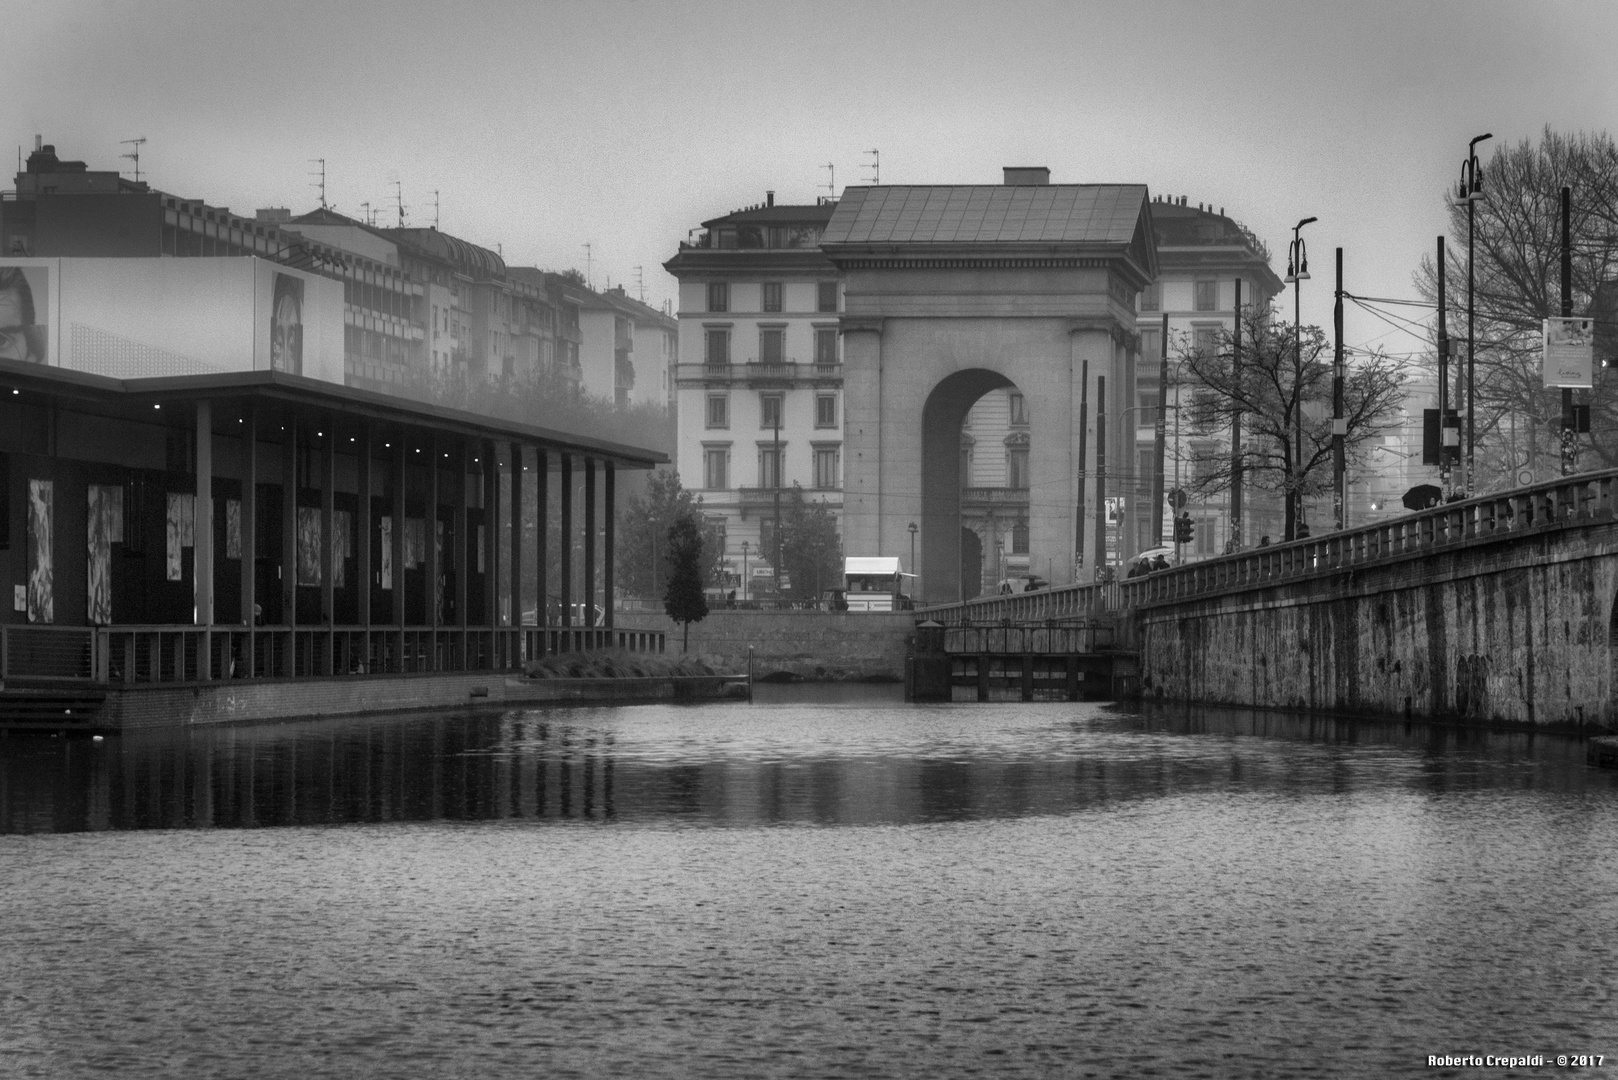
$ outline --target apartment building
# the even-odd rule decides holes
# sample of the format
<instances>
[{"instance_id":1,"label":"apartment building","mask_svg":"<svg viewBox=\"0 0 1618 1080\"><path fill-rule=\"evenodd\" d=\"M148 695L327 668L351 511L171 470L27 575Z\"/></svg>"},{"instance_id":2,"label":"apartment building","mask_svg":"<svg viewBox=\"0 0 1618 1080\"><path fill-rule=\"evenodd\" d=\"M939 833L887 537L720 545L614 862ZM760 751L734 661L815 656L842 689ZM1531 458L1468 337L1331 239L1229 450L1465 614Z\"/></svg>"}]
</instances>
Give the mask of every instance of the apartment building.
<instances>
[{"instance_id":1,"label":"apartment building","mask_svg":"<svg viewBox=\"0 0 1618 1080\"><path fill-rule=\"evenodd\" d=\"M838 321L842 298L839 276L818 245L836 204L830 199L810 205L776 205L772 191L763 203L706 221L664 266L679 282L677 361L673 379L678 429L677 467L686 486L699 492L711 521L724 529L727 558L735 573L742 571L744 546L753 567L773 548L773 514L779 492L796 486L838 515L842 506L842 371Z\"/></svg>"}]
</instances>

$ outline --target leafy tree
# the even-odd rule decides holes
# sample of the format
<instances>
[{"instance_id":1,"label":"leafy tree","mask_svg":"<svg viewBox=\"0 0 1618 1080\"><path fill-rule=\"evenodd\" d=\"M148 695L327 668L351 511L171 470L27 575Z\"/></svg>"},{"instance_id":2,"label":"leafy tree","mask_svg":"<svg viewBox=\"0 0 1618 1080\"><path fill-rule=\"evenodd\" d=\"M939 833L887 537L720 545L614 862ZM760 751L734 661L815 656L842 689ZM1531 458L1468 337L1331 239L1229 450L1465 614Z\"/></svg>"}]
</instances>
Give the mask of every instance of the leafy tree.
<instances>
[{"instance_id":1,"label":"leafy tree","mask_svg":"<svg viewBox=\"0 0 1618 1080\"><path fill-rule=\"evenodd\" d=\"M801 486L795 482L789 496L784 494L781 524L781 570L791 579L787 595L794 599L810 601L818 599L822 590L838 586L842 573L842 548L835 518L823 502L806 499Z\"/></svg>"},{"instance_id":2,"label":"leafy tree","mask_svg":"<svg viewBox=\"0 0 1618 1080\"><path fill-rule=\"evenodd\" d=\"M1560 135L1546 127L1537 146L1528 141L1498 147L1482 169L1484 199L1475 204L1475 421L1477 441L1476 492L1509 485L1520 467L1536 460L1543 475L1554 471L1558 457L1561 417L1560 389L1544 389L1540 369L1542 319L1561 314L1560 188L1571 187L1572 278L1573 312L1597 317L1595 388L1587 393L1592 413L1592 432L1576 439L1582 461L1602 468L1618 465L1618 369L1605 366L1618 352L1618 288L1613 282L1618 256L1618 151L1608 133ZM1449 333L1463 388L1465 366L1468 211L1454 204L1453 184L1444 193L1449 219L1446 278ZM1414 277L1423 298L1437 302L1436 262L1428 256Z\"/></svg>"},{"instance_id":3,"label":"leafy tree","mask_svg":"<svg viewBox=\"0 0 1618 1080\"><path fill-rule=\"evenodd\" d=\"M1187 351L1183 362L1195 381L1189 409L1192 433L1205 436L1228 430L1233 409L1242 410L1244 480L1259 489L1275 492L1286 500L1285 538L1296 538L1303 499L1330 492L1333 478L1332 400L1333 384L1330 346L1319 327L1302 327L1296 349L1292 324L1274 319L1267 308L1243 308L1239 370L1229 333L1222 333L1214 348ZM1405 374L1393 360L1380 354L1359 357L1348 366L1344 387L1345 451L1351 463L1369 440L1384 430L1402 402ZM1217 447L1194 455L1197 491L1206 492L1229 489L1234 468L1226 440ZM1298 455L1294 424L1302 416L1302 455Z\"/></svg>"},{"instance_id":4,"label":"leafy tree","mask_svg":"<svg viewBox=\"0 0 1618 1080\"><path fill-rule=\"evenodd\" d=\"M671 578L672 566L667 538L669 528L677 521L689 520L695 523L704 536L701 582L706 587L723 583L724 546L718 528L704 519L701 498L684 489L677 473L658 469L647 477L644 493L623 501L618 517L616 541L618 546L617 580L626 593L633 596L652 597L660 595Z\"/></svg>"},{"instance_id":5,"label":"leafy tree","mask_svg":"<svg viewBox=\"0 0 1618 1080\"><path fill-rule=\"evenodd\" d=\"M671 572L665 597L665 610L670 619L683 624L682 653L688 649L689 623L704 619L709 612L702 582L703 534L698 522L688 517L681 517L668 527L666 536L670 555Z\"/></svg>"}]
</instances>

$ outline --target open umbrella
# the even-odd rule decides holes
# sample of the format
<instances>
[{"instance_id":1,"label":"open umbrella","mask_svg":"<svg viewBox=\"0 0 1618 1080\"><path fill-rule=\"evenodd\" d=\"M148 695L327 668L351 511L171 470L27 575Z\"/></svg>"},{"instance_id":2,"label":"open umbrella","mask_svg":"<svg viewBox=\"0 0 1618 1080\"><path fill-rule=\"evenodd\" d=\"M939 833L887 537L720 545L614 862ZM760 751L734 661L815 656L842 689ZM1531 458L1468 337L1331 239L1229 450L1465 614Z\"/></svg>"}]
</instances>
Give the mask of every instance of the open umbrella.
<instances>
[{"instance_id":1,"label":"open umbrella","mask_svg":"<svg viewBox=\"0 0 1618 1080\"><path fill-rule=\"evenodd\" d=\"M1438 486L1429 484L1415 485L1404 494L1401 501L1406 508L1412 510L1419 510L1428 508L1438 505L1442 497L1442 491Z\"/></svg>"},{"instance_id":2,"label":"open umbrella","mask_svg":"<svg viewBox=\"0 0 1618 1080\"><path fill-rule=\"evenodd\" d=\"M1134 557L1136 560L1143 559L1150 559L1156 556L1161 555L1166 558L1173 555L1175 550L1173 546L1161 546L1140 552Z\"/></svg>"}]
</instances>

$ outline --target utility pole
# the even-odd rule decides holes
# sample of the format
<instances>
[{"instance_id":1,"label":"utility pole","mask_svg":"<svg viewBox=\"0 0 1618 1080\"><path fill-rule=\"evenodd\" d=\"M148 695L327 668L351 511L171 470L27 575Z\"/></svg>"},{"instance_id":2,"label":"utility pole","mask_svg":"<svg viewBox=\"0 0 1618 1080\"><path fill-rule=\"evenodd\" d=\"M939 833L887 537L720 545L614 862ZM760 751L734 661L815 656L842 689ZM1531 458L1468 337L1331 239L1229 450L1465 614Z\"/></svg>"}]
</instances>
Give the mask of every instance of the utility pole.
<instances>
[{"instance_id":1,"label":"utility pole","mask_svg":"<svg viewBox=\"0 0 1618 1080\"><path fill-rule=\"evenodd\" d=\"M1152 515L1153 541L1152 547L1160 546L1162 537L1165 493L1166 435L1166 421L1168 409L1168 348L1169 318L1166 311L1162 317L1159 378L1159 406L1154 435L1154 494Z\"/></svg>"},{"instance_id":2,"label":"utility pole","mask_svg":"<svg viewBox=\"0 0 1618 1080\"><path fill-rule=\"evenodd\" d=\"M1339 247L1335 250L1336 277L1334 314L1334 333L1335 339L1333 393L1334 411L1333 415L1334 511L1335 528L1340 531L1347 527L1345 442L1347 426L1344 397L1345 367L1343 340L1344 327L1343 290L1343 249Z\"/></svg>"},{"instance_id":3,"label":"utility pole","mask_svg":"<svg viewBox=\"0 0 1618 1080\"><path fill-rule=\"evenodd\" d=\"M1448 358L1450 349L1446 323L1447 310L1445 238L1441 235L1437 237L1438 306L1437 313L1439 436L1439 458L1441 497L1447 501L1451 495L1450 440L1448 385Z\"/></svg>"},{"instance_id":4,"label":"utility pole","mask_svg":"<svg viewBox=\"0 0 1618 1080\"><path fill-rule=\"evenodd\" d=\"M1292 528L1286 539L1296 539L1300 528L1304 526L1304 506L1301 471L1303 466L1302 383L1303 373L1301 357L1301 282L1309 278L1305 245L1300 233L1305 225L1317 221L1316 216L1300 220L1294 228L1294 236L1289 253L1288 273L1285 280L1294 286L1295 315L1294 324L1294 372L1293 397L1294 457L1289 496L1292 512Z\"/></svg>"},{"instance_id":5,"label":"utility pole","mask_svg":"<svg viewBox=\"0 0 1618 1080\"><path fill-rule=\"evenodd\" d=\"M1561 190L1561 316L1572 317L1572 271L1570 219L1571 215L1571 188L1565 185ZM1561 474L1565 476L1573 474L1576 470L1576 452L1574 427L1573 392L1571 387L1562 387L1561 392L1562 417L1561 436Z\"/></svg>"},{"instance_id":6,"label":"utility pole","mask_svg":"<svg viewBox=\"0 0 1618 1080\"><path fill-rule=\"evenodd\" d=\"M772 456L773 508L774 522L773 535L772 569L776 601L779 606L780 599L780 584L781 522L780 501L782 473L782 463L780 449L780 428L784 406L785 396L775 398L775 409Z\"/></svg>"},{"instance_id":7,"label":"utility pole","mask_svg":"<svg viewBox=\"0 0 1618 1080\"><path fill-rule=\"evenodd\" d=\"M1461 197L1466 200L1468 220L1468 268L1467 291L1468 328L1467 339L1467 425L1466 492L1468 496L1476 494L1477 482L1475 467L1475 332L1475 278L1474 274L1475 222L1475 205L1483 197L1481 183L1481 168L1474 149L1478 143L1492 138L1491 132L1470 140L1468 161L1463 168Z\"/></svg>"},{"instance_id":8,"label":"utility pole","mask_svg":"<svg viewBox=\"0 0 1618 1080\"><path fill-rule=\"evenodd\" d=\"M147 140L146 136L132 139L122 140L121 145L132 145L132 152L120 155L124 158L132 159L134 167L134 179L137 184L140 180L140 167L139 162L140 148Z\"/></svg>"},{"instance_id":9,"label":"utility pole","mask_svg":"<svg viewBox=\"0 0 1618 1080\"><path fill-rule=\"evenodd\" d=\"M1078 425L1079 433L1077 492L1076 499L1074 584L1078 583L1083 564L1083 539L1085 528L1084 505L1087 485L1088 413L1088 361L1084 359L1081 363L1081 386Z\"/></svg>"},{"instance_id":10,"label":"utility pole","mask_svg":"<svg viewBox=\"0 0 1618 1080\"><path fill-rule=\"evenodd\" d=\"M1239 403L1232 409L1232 471L1231 492L1230 545L1233 552L1242 549L1242 501L1243 465L1241 423L1242 412ZM1241 385L1242 364L1241 354L1242 280L1240 276L1235 278L1233 333L1233 380L1239 389Z\"/></svg>"}]
</instances>

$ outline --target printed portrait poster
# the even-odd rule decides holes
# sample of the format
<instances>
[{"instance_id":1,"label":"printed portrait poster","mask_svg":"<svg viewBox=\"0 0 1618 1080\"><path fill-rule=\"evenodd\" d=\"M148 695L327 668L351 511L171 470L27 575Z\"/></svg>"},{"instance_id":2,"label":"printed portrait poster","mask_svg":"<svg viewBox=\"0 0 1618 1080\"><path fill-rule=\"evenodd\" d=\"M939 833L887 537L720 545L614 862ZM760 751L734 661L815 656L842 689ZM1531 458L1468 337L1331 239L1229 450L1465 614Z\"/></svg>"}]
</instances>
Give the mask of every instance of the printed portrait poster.
<instances>
[{"instance_id":1,"label":"printed portrait poster","mask_svg":"<svg viewBox=\"0 0 1618 1080\"><path fill-rule=\"evenodd\" d=\"M50 285L51 265L44 263L13 264L0 265L0 359L41 364L49 363L49 336L51 292Z\"/></svg>"},{"instance_id":2,"label":"printed portrait poster","mask_svg":"<svg viewBox=\"0 0 1618 1080\"><path fill-rule=\"evenodd\" d=\"M29 623L54 623L53 591L53 481L44 479L29 479L28 506L27 552L28 576L26 591L27 619Z\"/></svg>"},{"instance_id":3,"label":"printed portrait poster","mask_svg":"<svg viewBox=\"0 0 1618 1080\"><path fill-rule=\"evenodd\" d=\"M322 584L321 549L322 535L321 512L319 508L299 507L297 511L297 522L296 581L299 586L317 586Z\"/></svg>"},{"instance_id":4,"label":"printed portrait poster","mask_svg":"<svg viewBox=\"0 0 1618 1080\"><path fill-rule=\"evenodd\" d=\"M87 490L87 619L92 625L104 625L112 622L111 603L111 544L122 541L122 512L123 486L89 484Z\"/></svg>"},{"instance_id":5,"label":"printed portrait poster","mask_svg":"<svg viewBox=\"0 0 1618 1080\"><path fill-rule=\"evenodd\" d=\"M183 548L194 546L195 495L169 492L167 496L166 509L166 581L183 581Z\"/></svg>"},{"instance_id":6,"label":"printed portrait poster","mask_svg":"<svg viewBox=\"0 0 1618 1080\"><path fill-rule=\"evenodd\" d=\"M292 275L276 273L271 308L271 369L301 375L303 368L302 362L304 281Z\"/></svg>"},{"instance_id":7,"label":"printed portrait poster","mask_svg":"<svg viewBox=\"0 0 1618 1080\"><path fill-rule=\"evenodd\" d=\"M230 559L240 559L242 555L241 516L242 503L240 499L226 499L226 547L225 558Z\"/></svg>"},{"instance_id":8,"label":"printed portrait poster","mask_svg":"<svg viewBox=\"0 0 1618 1080\"><path fill-rule=\"evenodd\" d=\"M393 572L392 517L384 515L379 518L380 546L379 572L381 589L391 591L393 584Z\"/></svg>"},{"instance_id":9,"label":"printed portrait poster","mask_svg":"<svg viewBox=\"0 0 1618 1080\"><path fill-rule=\"evenodd\" d=\"M1594 319L1580 317L1556 317L1543 320L1543 385L1548 387L1593 388L1594 352Z\"/></svg>"}]
</instances>

